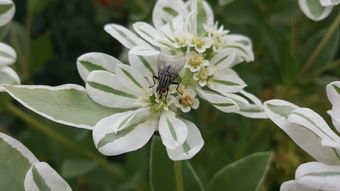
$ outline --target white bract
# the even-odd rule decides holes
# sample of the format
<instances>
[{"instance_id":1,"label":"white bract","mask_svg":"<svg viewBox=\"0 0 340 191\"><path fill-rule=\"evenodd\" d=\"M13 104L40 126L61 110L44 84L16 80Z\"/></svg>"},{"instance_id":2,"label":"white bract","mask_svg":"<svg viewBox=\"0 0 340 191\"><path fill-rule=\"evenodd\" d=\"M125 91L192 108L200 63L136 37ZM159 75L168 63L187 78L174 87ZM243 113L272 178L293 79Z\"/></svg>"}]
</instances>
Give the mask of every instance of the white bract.
<instances>
[{"instance_id":1,"label":"white bract","mask_svg":"<svg viewBox=\"0 0 340 191\"><path fill-rule=\"evenodd\" d=\"M338 5L340 2L340 0L299 0L299 5L301 9L306 16L312 20L317 21L319 21L327 17L331 12L334 6Z\"/></svg>"},{"instance_id":2,"label":"white bract","mask_svg":"<svg viewBox=\"0 0 340 191\"><path fill-rule=\"evenodd\" d=\"M0 186L0 190L21 190L30 191L45 190L58 191L62 190L66 191L70 191L72 190L65 180L52 168L48 164L44 162L40 162L24 145L15 139L4 134L0 132L0 168L2 169L0 172L0 178L1 182Z\"/></svg>"},{"instance_id":3,"label":"white bract","mask_svg":"<svg viewBox=\"0 0 340 191\"><path fill-rule=\"evenodd\" d=\"M295 181L289 181L284 183L281 187L281 191L302 191L306 190L311 191L317 190L330 191L340 190L340 184L339 180L340 172L340 138L328 125L322 117L310 109L306 108L302 108L288 102L280 100L272 100L265 102L265 109L269 118L283 130L303 149L317 160L319 162L311 162L300 165L297 170L295 176ZM328 111L338 132L340 128L339 125L340 117L339 113L340 103L340 80L327 85L327 95L333 106L332 110Z\"/></svg>"},{"instance_id":4,"label":"white bract","mask_svg":"<svg viewBox=\"0 0 340 191\"><path fill-rule=\"evenodd\" d=\"M156 64L150 62L159 62L154 58L148 58L152 55L163 54L185 59L185 62L179 76L179 80L186 87L194 90L198 95L212 103L215 107L225 112L235 112L249 117L260 118L266 118L261 101L254 96L244 91L246 85L243 81L231 67L242 62L250 62L254 60L254 55L252 49L252 44L249 38L242 35L232 34L214 21L213 11L208 3L202 0L191 0L184 2L181 0L158 0L153 11L153 25L143 22L138 22L133 24L133 29L137 34L120 25L114 24L109 24L105 26L105 30L111 35L132 51L137 58L134 67L147 67L146 60L150 66ZM143 70L149 71L148 67Z\"/></svg>"},{"instance_id":5,"label":"white bract","mask_svg":"<svg viewBox=\"0 0 340 191\"><path fill-rule=\"evenodd\" d=\"M4 43L0 42L0 92L3 91L1 84L19 84L20 80L18 76L14 70L7 66L13 64L16 60L17 55L13 48ZM10 0L0 0L0 27L6 24L11 20L13 16L15 11L15 7L14 3Z\"/></svg>"},{"instance_id":6,"label":"white bract","mask_svg":"<svg viewBox=\"0 0 340 191\"><path fill-rule=\"evenodd\" d=\"M157 83L152 82L153 74L158 73L156 65L150 65L141 69L142 65L136 68L132 66L137 65L136 60L137 56L130 52L130 62L131 66L123 64L112 57L106 55L104 60L102 53L89 53L82 56L78 59L78 66L80 74L86 80L86 90L91 99L97 103L107 107L125 109L125 112L119 112L104 118L97 123L93 130L93 138L96 146L103 155L117 155L136 150L145 145L157 130L158 130L169 156L173 160L180 160L189 159L195 155L202 147L204 143L199 131L195 125L189 121L176 117L177 107L186 112L192 108L197 109L199 102L192 90L182 87L177 90L176 85L171 85L169 92L160 95L156 91ZM109 63L114 64L116 67L104 67ZM146 61L144 66L148 64Z\"/></svg>"}]
</instances>

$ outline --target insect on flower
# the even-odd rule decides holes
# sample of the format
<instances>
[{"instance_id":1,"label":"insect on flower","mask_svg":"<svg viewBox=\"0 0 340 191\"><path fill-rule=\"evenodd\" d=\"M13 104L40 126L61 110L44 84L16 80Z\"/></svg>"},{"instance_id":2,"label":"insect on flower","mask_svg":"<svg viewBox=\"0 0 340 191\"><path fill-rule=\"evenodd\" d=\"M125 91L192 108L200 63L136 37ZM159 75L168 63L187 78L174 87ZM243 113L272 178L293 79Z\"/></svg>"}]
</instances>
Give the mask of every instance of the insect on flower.
<instances>
[{"instance_id":1,"label":"insect on flower","mask_svg":"<svg viewBox=\"0 0 340 191\"><path fill-rule=\"evenodd\" d=\"M179 83L174 81L176 80L176 79L180 70L183 68L184 62L179 61L175 62L170 62L170 64L168 59L166 59L165 55L160 55L158 63L158 72L157 76L153 76L153 80L154 84L150 87L154 87L156 85L155 78L158 82L158 86L157 84L156 90L157 94L161 97L165 94L165 97L167 97L170 85L177 85L176 91L177 89L178 91Z\"/></svg>"}]
</instances>

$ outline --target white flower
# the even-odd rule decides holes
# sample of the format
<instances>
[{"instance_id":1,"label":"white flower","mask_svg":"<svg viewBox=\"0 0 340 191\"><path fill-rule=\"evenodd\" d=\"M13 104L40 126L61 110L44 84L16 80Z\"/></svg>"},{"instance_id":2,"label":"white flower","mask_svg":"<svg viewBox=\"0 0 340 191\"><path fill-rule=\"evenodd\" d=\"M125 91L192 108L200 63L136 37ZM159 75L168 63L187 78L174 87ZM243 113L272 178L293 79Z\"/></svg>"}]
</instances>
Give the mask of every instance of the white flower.
<instances>
[{"instance_id":1,"label":"white flower","mask_svg":"<svg viewBox=\"0 0 340 191\"><path fill-rule=\"evenodd\" d=\"M3 91L1 84L20 84L20 79L14 70L7 66L13 64L16 60L17 55L14 49L8 45L4 43L0 42L0 92ZM14 3L10 0L0 0L0 27L6 24L11 20L13 16L15 11L15 7Z\"/></svg>"},{"instance_id":2,"label":"white flower","mask_svg":"<svg viewBox=\"0 0 340 191\"><path fill-rule=\"evenodd\" d=\"M147 65L149 58L145 57L144 64L142 69L140 63L140 58L131 51L129 57L131 66L123 64L116 60L115 68L112 70L101 69L92 71L86 71L83 64L79 62L79 71L82 76L86 78L86 90L91 99L97 103L112 108L124 108L125 112L116 113L101 120L96 124L93 130L93 137L95 145L102 154L107 155L117 155L136 150L145 145L152 136L154 132L158 130L169 156L173 160L182 160L189 159L195 155L202 147L204 143L202 138L196 126L188 121L177 117L176 115L175 98L173 94L177 94L177 91L168 91L167 93L159 95L156 90L157 83L152 83L153 75L158 73L156 65ZM98 58L103 57L94 52L92 57L89 53L85 56L81 56L82 60L90 57L93 63L98 63ZM149 54L154 55L150 51Z\"/></svg>"},{"instance_id":3,"label":"white flower","mask_svg":"<svg viewBox=\"0 0 340 191\"><path fill-rule=\"evenodd\" d=\"M340 170L340 138L336 133L335 134L322 117L310 109L306 108L302 108L288 102L280 100L272 100L265 102L265 109L270 119L275 123L283 130L303 149L318 161L303 164L296 170L295 181L291 181L284 183L281 187L281 191L286 191L291 190L293 191L308 190L312 191L317 190L331 191L340 190L340 184L339 180ZM333 106L333 109L329 113L331 116L335 127L339 130L338 122L340 121L340 117L338 108L340 107L340 80L327 85L327 95Z\"/></svg>"},{"instance_id":4,"label":"white flower","mask_svg":"<svg viewBox=\"0 0 340 191\"><path fill-rule=\"evenodd\" d=\"M191 72L196 72L202 68L202 67L210 65L208 60L204 60L203 56L194 52L192 52L188 57L186 62L184 66L185 68L189 68Z\"/></svg>"},{"instance_id":5,"label":"white flower","mask_svg":"<svg viewBox=\"0 0 340 191\"><path fill-rule=\"evenodd\" d=\"M331 12L334 6L338 5L340 2L340 1L336 0L312 0L314 1L308 0L299 0L299 5L304 14L310 19L315 20L313 21L318 21L322 20L328 16Z\"/></svg>"},{"instance_id":6,"label":"white flower","mask_svg":"<svg viewBox=\"0 0 340 191\"><path fill-rule=\"evenodd\" d=\"M196 93L191 89L185 89L182 94L177 96L175 102L176 107L180 107L183 112L188 112L192 109L190 108L197 109L199 105L199 101L196 97L195 99Z\"/></svg>"},{"instance_id":7,"label":"white flower","mask_svg":"<svg viewBox=\"0 0 340 191\"><path fill-rule=\"evenodd\" d=\"M214 42L211 38L207 37L192 37L190 41L190 46L195 48L195 50L199 53L203 53L214 44Z\"/></svg>"}]
</instances>

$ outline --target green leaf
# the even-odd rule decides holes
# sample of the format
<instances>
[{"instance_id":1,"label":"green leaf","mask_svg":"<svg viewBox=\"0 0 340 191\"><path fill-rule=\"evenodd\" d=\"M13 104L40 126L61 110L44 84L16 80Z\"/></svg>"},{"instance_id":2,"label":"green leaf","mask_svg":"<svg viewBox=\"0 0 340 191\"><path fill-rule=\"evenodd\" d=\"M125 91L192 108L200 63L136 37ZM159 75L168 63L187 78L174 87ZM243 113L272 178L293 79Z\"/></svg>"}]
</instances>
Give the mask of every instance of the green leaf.
<instances>
[{"instance_id":1,"label":"green leaf","mask_svg":"<svg viewBox=\"0 0 340 191\"><path fill-rule=\"evenodd\" d=\"M44 86L4 86L7 92L15 99L31 110L53 121L63 124L81 128L92 129L95 124L100 120L122 110L106 108L106 107L99 105L92 101L87 95L83 87L76 85L70 84L56 87Z\"/></svg>"},{"instance_id":2,"label":"green leaf","mask_svg":"<svg viewBox=\"0 0 340 191\"><path fill-rule=\"evenodd\" d=\"M38 161L27 148L23 146L20 142L4 134L0 133L0 173L0 190L24 190L24 181L26 173L31 167L33 163Z\"/></svg>"},{"instance_id":3,"label":"green leaf","mask_svg":"<svg viewBox=\"0 0 340 191\"><path fill-rule=\"evenodd\" d=\"M149 173L150 171L150 183L152 191L171 191L176 190L176 185L174 169L173 165L173 161L171 161L167 155L165 148L159 136L154 136L151 145ZM182 169L184 186L184 190L192 190L199 191L199 190L203 191L204 189L203 185L189 161L182 161L181 163Z\"/></svg>"},{"instance_id":4,"label":"green leaf","mask_svg":"<svg viewBox=\"0 0 340 191\"><path fill-rule=\"evenodd\" d=\"M272 156L271 152L265 152L259 153L252 154L226 166L217 172L210 181L208 186L208 190L212 191L221 190L226 190L249 191L254 191L258 189L260 185L264 178L271 160L271 156Z\"/></svg>"},{"instance_id":5,"label":"green leaf","mask_svg":"<svg viewBox=\"0 0 340 191\"><path fill-rule=\"evenodd\" d=\"M62 176L66 178L71 178L79 176L90 172L96 168L97 164L97 163L94 162L89 160L83 159L67 159L63 162L62 169Z\"/></svg>"},{"instance_id":6,"label":"green leaf","mask_svg":"<svg viewBox=\"0 0 340 191\"><path fill-rule=\"evenodd\" d=\"M0 15L5 13L10 10L13 6L12 2L11 4L0 4Z\"/></svg>"}]
</instances>

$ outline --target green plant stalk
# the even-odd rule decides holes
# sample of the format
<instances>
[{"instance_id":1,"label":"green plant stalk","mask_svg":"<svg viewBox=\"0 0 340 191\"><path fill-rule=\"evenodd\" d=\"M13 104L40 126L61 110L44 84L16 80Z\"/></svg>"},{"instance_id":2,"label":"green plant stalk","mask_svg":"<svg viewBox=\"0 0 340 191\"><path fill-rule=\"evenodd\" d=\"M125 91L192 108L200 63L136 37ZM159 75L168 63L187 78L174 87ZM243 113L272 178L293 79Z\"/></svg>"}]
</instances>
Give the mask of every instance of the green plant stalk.
<instances>
[{"instance_id":1,"label":"green plant stalk","mask_svg":"<svg viewBox=\"0 0 340 191\"><path fill-rule=\"evenodd\" d=\"M98 163L102 168L106 170L119 180L122 181L126 180L126 176L119 171L110 163L103 158L100 157L91 151L85 150L64 136L58 133L32 117L23 111L21 109L10 103L9 102L6 106L7 110L24 121L28 124L47 135L56 141L69 148L73 150L78 152L84 156Z\"/></svg>"},{"instance_id":2,"label":"green plant stalk","mask_svg":"<svg viewBox=\"0 0 340 191\"><path fill-rule=\"evenodd\" d=\"M336 18L333 22L330 27L327 31L325 35L322 39L318 45L311 54L306 63L301 70L300 75L301 76L308 71L308 70L315 62L318 56L319 56L321 52L329 41L334 33L337 29L339 25L340 21L340 14L338 14Z\"/></svg>"},{"instance_id":3,"label":"green plant stalk","mask_svg":"<svg viewBox=\"0 0 340 191\"><path fill-rule=\"evenodd\" d=\"M174 168L175 174L176 186L176 190L179 191L184 191L183 177L182 170L181 161L173 161Z\"/></svg>"}]
</instances>

